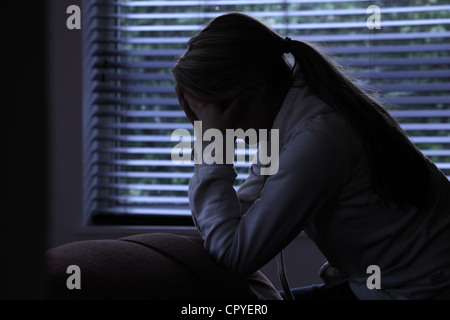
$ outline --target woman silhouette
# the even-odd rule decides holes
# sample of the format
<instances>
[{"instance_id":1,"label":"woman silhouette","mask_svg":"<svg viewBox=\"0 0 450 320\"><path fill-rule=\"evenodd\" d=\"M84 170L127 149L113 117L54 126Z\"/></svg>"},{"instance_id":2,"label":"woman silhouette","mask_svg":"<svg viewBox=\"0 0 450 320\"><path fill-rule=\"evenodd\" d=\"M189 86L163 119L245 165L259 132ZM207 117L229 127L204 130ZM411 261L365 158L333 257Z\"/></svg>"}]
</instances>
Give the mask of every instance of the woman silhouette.
<instances>
[{"instance_id":1,"label":"woman silhouette","mask_svg":"<svg viewBox=\"0 0 450 320\"><path fill-rule=\"evenodd\" d=\"M237 274L245 276L262 267L303 231L313 240L328 261L320 272L325 284L293 290L295 298L424 299L450 298L450 183L443 173L418 150L383 106L356 85L354 80L316 47L305 42L283 38L258 20L241 13L229 13L216 18L190 40L185 54L181 56L173 70L179 102L191 122L202 121L203 130L214 128L221 130L241 128L279 130L279 171L272 175L261 175L261 163L252 164L247 181L236 191L233 187L236 175L232 164L195 164L195 172L189 187L189 199L194 221L203 238L206 250L218 264ZM369 289L367 267L377 265L381 273L381 288ZM296 64L290 64L286 54L290 52Z\"/></svg>"}]
</instances>

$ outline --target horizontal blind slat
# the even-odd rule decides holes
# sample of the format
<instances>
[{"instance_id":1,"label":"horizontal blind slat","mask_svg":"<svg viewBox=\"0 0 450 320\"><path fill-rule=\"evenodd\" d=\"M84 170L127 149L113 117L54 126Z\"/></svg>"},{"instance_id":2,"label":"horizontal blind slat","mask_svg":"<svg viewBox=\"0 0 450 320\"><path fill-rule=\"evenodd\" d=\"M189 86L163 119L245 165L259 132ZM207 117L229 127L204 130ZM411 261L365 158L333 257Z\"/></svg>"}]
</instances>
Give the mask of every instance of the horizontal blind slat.
<instances>
[{"instance_id":1,"label":"horizontal blind slat","mask_svg":"<svg viewBox=\"0 0 450 320\"><path fill-rule=\"evenodd\" d=\"M97 213L115 214L119 214L148 215L154 215L161 216L159 215L168 216L190 216L191 212L188 206L181 206L177 207L171 206L168 209L167 206L163 207L155 205L147 206L137 206L139 207L117 205L117 206L105 208L104 207L95 209Z\"/></svg>"},{"instance_id":2,"label":"horizontal blind slat","mask_svg":"<svg viewBox=\"0 0 450 320\"><path fill-rule=\"evenodd\" d=\"M386 33L382 32L370 35L370 41L399 40L430 39L439 38L437 39L450 38L450 32L442 31L438 32L409 32L411 33L394 32ZM104 38L100 40L97 40L97 42L106 44L111 43L134 44L184 44L189 41L189 37L162 37L156 38L143 36L141 37L135 37L131 36L126 38ZM313 42L322 42L326 43L330 42L361 41L367 41L369 35L365 34L340 34L316 35L306 34L301 36L292 36L292 39L297 40L301 40Z\"/></svg>"},{"instance_id":3,"label":"horizontal blind slat","mask_svg":"<svg viewBox=\"0 0 450 320\"><path fill-rule=\"evenodd\" d=\"M290 18L297 17L321 16L338 15L362 15L367 16L367 12L366 8L351 8L349 9L309 10L297 11L299 10L279 11L252 11L251 15L258 18L279 17L283 18L290 17ZM198 19L199 14L196 12L178 12L176 13L129 13L96 15L94 18L105 19L112 18L110 19L135 20L144 20L179 19ZM434 5L436 6L425 7L421 6L409 7L397 7L383 8L382 12L383 14L392 13L401 13L424 12L450 10L450 6L446 5ZM201 17L211 19L219 15L227 13L226 11L222 12L203 12Z\"/></svg>"},{"instance_id":4,"label":"horizontal blind slat","mask_svg":"<svg viewBox=\"0 0 450 320\"><path fill-rule=\"evenodd\" d=\"M175 163L171 160L111 160L107 161L97 161L98 164L128 166L156 167L173 167ZM188 161L184 161L181 163L177 164L177 166L182 167L193 167L194 163L191 159ZM235 161L234 166L236 167L240 167L244 168L250 166L248 161L244 163Z\"/></svg>"},{"instance_id":5,"label":"horizontal blind slat","mask_svg":"<svg viewBox=\"0 0 450 320\"><path fill-rule=\"evenodd\" d=\"M118 7L168 7L173 6L177 7L190 6L201 6L203 2L195 1L180 1L173 0L169 1L129 1L125 2L121 1L100 1L95 3L95 5ZM208 5L212 6L221 5L240 5L245 4L250 5L277 4L281 4L285 1L281 0L249 0L245 1L239 0L208 0ZM329 0L289 0L289 4L298 4L321 3L329 3ZM333 0L332 2L336 3L345 2L349 2L348 0ZM353 0L351 2L372 2L369 0Z\"/></svg>"},{"instance_id":6,"label":"horizontal blind slat","mask_svg":"<svg viewBox=\"0 0 450 320\"><path fill-rule=\"evenodd\" d=\"M121 26L101 27L97 30L104 31L139 32L158 32L181 31L190 31L195 32L201 30L202 26L200 25L155 25L151 26L147 25L145 26ZM364 28L367 26L364 18L363 21L350 22L316 23L300 23L302 24L295 23L289 24L289 30L304 30L327 29L358 28ZM442 24L450 24L450 19L427 19L421 20L416 20L382 21L382 26L386 27L399 26L417 26ZM272 24L272 29L286 29L286 24Z\"/></svg>"},{"instance_id":7,"label":"horizontal blind slat","mask_svg":"<svg viewBox=\"0 0 450 320\"><path fill-rule=\"evenodd\" d=\"M325 51L331 54L364 54L387 53L397 53L420 52L440 51L445 50L450 50L450 44L436 44L434 45L426 44L420 45L399 45L373 46L342 47L334 47L324 48ZM141 49L135 49L133 50L99 50L94 53L95 56L101 57L105 56L114 57L118 56L127 57L167 57L171 58L184 54L184 49L153 49L149 50Z\"/></svg>"}]
</instances>

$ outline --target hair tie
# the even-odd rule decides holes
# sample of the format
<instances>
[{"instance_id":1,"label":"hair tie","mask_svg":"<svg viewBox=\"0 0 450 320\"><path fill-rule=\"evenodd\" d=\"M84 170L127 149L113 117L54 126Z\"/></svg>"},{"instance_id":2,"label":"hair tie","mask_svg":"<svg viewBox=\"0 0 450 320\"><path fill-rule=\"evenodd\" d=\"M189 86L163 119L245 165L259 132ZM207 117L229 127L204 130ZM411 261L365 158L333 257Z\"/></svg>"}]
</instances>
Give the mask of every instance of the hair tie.
<instances>
[{"instance_id":1,"label":"hair tie","mask_svg":"<svg viewBox=\"0 0 450 320\"><path fill-rule=\"evenodd\" d=\"M291 52L291 38L287 37L283 39L282 39L281 43L281 47L282 53L284 53L286 54Z\"/></svg>"}]
</instances>

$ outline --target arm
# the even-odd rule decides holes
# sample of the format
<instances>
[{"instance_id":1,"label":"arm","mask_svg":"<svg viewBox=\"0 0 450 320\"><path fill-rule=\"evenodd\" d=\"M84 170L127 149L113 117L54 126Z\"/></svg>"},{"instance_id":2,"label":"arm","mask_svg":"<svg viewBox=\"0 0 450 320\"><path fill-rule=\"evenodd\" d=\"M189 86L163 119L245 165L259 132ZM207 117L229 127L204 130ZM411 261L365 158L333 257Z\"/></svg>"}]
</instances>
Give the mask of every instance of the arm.
<instances>
[{"instance_id":1,"label":"arm","mask_svg":"<svg viewBox=\"0 0 450 320\"><path fill-rule=\"evenodd\" d=\"M260 198L262 190L264 186L267 176L261 174L261 169L264 165L259 162L259 158L257 154L255 156L257 160L255 164L254 162L249 169L249 174L247 178L243 184L238 187L237 191L237 195L239 199L241 206L241 215L244 215L255 201Z\"/></svg>"},{"instance_id":2,"label":"arm","mask_svg":"<svg viewBox=\"0 0 450 320\"><path fill-rule=\"evenodd\" d=\"M307 131L299 134L284 147L280 154L280 165L278 173L267 178L260 198L254 202L245 215L241 217L241 208L239 199L233 187L236 175L233 167L228 165L213 165L197 164L189 189L189 196L193 217L205 240L205 248L218 263L238 274L247 275L257 270L270 260L300 232L316 214L326 210L329 205L336 201L347 177L347 160L341 149L331 136L311 131Z\"/></svg>"}]
</instances>

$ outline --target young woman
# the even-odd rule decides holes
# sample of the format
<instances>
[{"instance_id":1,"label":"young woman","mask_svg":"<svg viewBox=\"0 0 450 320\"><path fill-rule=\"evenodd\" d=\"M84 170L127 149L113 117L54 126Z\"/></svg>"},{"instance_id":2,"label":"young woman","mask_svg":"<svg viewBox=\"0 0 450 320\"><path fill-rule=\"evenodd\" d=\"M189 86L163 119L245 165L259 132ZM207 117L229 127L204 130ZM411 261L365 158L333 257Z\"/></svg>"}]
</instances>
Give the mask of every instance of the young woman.
<instances>
[{"instance_id":1,"label":"young woman","mask_svg":"<svg viewBox=\"0 0 450 320\"><path fill-rule=\"evenodd\" d=\"M397 123L382 106L357 86L349 76L314 46L305 42L284 39L267 26L255 19L241 13L229 13L214 19L188 42L188 49L173 69L180 104L191 122L202 121L202 129L216 128L225 134L226 129L258 129L279 130L279 169L275 175L261 175L262 164L258 162L250 168L249 177L236 193L233 187L237 175L232 164L195 164L195 172L189 187L189 199L194 221L204 240L204 246L217 263L235 273L245 276L260 268L274 257L303 230L312 239L328 261L321 272L325 285L293 290L297 299L308 297L380 299L450 299L450 184L447 178L413 145ZM373 264L380 268L381 289L369 289L367 268ZM291 53L295 60L294 67L289 64L285 53Z\"/></svg>"}]
</instances>

